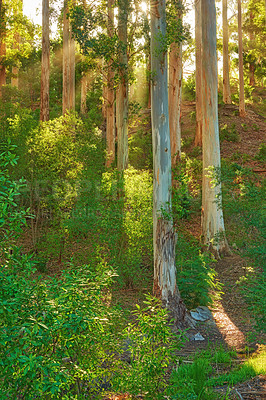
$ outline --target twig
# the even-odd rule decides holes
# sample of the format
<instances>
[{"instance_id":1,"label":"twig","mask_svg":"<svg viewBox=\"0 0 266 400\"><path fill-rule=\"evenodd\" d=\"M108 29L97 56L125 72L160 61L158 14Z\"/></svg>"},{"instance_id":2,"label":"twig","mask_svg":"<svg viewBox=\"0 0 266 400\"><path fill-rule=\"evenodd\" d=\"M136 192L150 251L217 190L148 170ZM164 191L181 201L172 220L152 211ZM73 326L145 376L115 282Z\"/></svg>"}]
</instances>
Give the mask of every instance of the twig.
<instances>
[{"instance_id":1,"label":"twig","mask_svg":"<svg viewBox=\"0 0 266 400\"><path fill-rule=\"evenodd\" d=\"M238 391L238 390L234 388L234 390L239 397L240 400L244 400L242 396Z\"/></svg>"}]
</instances>

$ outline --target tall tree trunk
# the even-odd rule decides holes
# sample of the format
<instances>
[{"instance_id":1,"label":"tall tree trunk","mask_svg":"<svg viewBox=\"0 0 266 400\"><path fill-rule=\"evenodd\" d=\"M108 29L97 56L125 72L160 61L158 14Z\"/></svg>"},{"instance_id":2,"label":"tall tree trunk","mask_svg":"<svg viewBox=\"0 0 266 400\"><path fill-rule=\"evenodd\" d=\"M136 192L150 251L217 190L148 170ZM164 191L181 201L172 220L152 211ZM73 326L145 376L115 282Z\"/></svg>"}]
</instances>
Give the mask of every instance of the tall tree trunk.
<instances>
[{"instance_id":1,"label":"tall tree trunk","mask_svg":"<svg viewBox=\"0 0 266 400\"><path fill-rule=\"evenodd\" d=\"M63 24L63 94L62 103L63 101L62 108L63 113L64 115L68 109L69 111L70 107L69 91L70 83L70 44L69 46L70 38L69 25L69 20L67 15L69 11L68 6L68 0L64 0Z\"/></svg>"},{"instance_id":2,"label":"tall tree trunk","mask_svg":"<svg viewBox=\"0 0 266 400\"><path fill-rule=\"evenodd\" d=\"M168 106L167 53L166 49L162 49L161 41L166 35L165 0L158 1L151 0L151 70L153 78L151 84L151 108L153 148L153 234L154 256L154 293L157 297L161 298L163 303L168 307L177 325L181 326L186 314L186 309L181 299L176 283L175 250L176 240L171 213L171 156Z\"/></svg>"},{"instance_id":3,"label":"tall tree trunk","mask_svg":"<svg viewBox=\"0 0 266 400\"><path fill-rule=\"evenodd\" d=\"M41 96L40 113L40 117L41 121L49 121L49 74L50 68L49 61L50 55L49 32L49 0L42 0L42 59L41 82Z\"/></svg>"},{"instance_id":4,"label":"tall tree trunk","mask_svg":"<svg viewBox=\"0 0 266 400\"><path fill-rule=\"evenodd\" d=\"M5 10L4 5L2 0L0 0L0 99L2 96L2 86L6 84L6 71L4 63L6 52L5 35L6 26L5 17Z\"/></svg>"},{"instance_id":5,"label":"tall tree trunk","mask_svg":"<svg viewBox=\"0 0 266 400\"><path fill-rule=\"evenodd\" d=\"M238 48L239 54L239 113L241 117L245 117L246 115L245 109L244 88L244 81L243 60L243 53L242 32L242 17L241 4L241 0L238 0L238 44L239 50Z\"/></svg>"},{"instance_id":6,"label":"tall tree trunk","mask_svg":"<svg viewBox=\"0 0 266 400\"><path fill-rule=\"evenodd\" d=\"M172 43L170 47L169 62L169 118L170 138L171 144L172 166L173 168L175 166L177 159L181 157L181 105L182 83L182 44Z\"/></svg>"},{"instance_id":7,"label":"tall tree trunk","mask_svg":"<svg viewBox=\"0 0 266 400\"><path fill-rule=\"evenodd\" d=\"M119 8L118 15L118 37L121 43L120 46L120 61L119 82L117 90L116 103L117 134L118 146L117 163L117 167L120 172L126 169L128 165L128 73L127 68L128 68L127 45L127 31L128 9L128 0L119 0L118 4Z\"/></svg>"},{"instance_id":8,"label":"tall tree trunk","mask_svg":"<svg viewBox=\"0 0 266 400\"><path fill-rule=\"evenodd\" d=\"M206 0L202 2L202 105L203 127L203 171L202 194L202 235L203 241L207 248L214 253L217 258L222 254L228 253L229 249L225 235L222 206L221 185L219 178L220 168L220 154L218 118L217 67L216 38L216 19L215 0Z\"/></svg>"},{"instance_id":9,"label":"tall tree trunk","mask_svg":"<svg viewBox=\"0 0 266 400\"><path fill-rule=\"evenodd\" d=\"M107 153L106 166L110 167L114 161L115 157L115 102L114 79L114 72L111 60L108 65L107 78L107 94L106 127L106 131ZM108 7L108 22L107 26L108 32L108 36L111 38L114 34L114 0L108 0L107 9Z\"/></svg>"},{"instance_id":10,"label":"tall tree trunk","mask_svg":"<svg viewBox=\"0 0 266 400\"><path fill-rule=\"evenodd\" d=\"M195 146L202 146L202 92L201 81L202 59L201 38L202 34L201 11L201 0L195 0L195 44L196 52L195 50L196 70L195 82L196 84L196 127L195 142Z\"/></svg>"},{"instance_id":11,"label":"tall tree trunk","mask_svg":"<svg viewBox=\"0 0 266 400\"><path fill-rule=\"evenodd\" d=\"M228 49L229 33L228 25L227 12L227 0L223 0L222 8L223 30L223 100L225 104L231 104L230 84L229 71L229 53Z\"/></svg>"},{"instance_id":12,"label":"tall tree trunk","mask_svg":"<svg viewBox=\"0 0 266 400\"><path fill-rule=\"evenodd\" d=\"M255 65L254 61L251 61L249 67L249 82L250 86L255 86ZM253 43L255 39L255 36L253 31L250 31L250 41L251 47L253 47ZM252 27L254 17L253 13L251 11L250 15L250 19L251 25Z\"/></svg>"},{"instance_id":13,"label":"tall tree trunk","mask_svg":"<svg viewBox=\"0 0 266 400\"><path fill-rule=\"evenodd\" d=\"M64 0L63 28L63 108L63 114L68 110L75 110L75 42L72 36L72 31L70 23L68 16L69 12L69 4L68 0Z\"/></svg>"},{"instance_id":14,"label":"tall tree trunk","mask_svg":"<svg viewBox=\"0 0 266 400\"><path fill-rule=\"evenodd\" d=\"M69 52L70 58L69 77L69 105L71 110L75 110L75 41L73 37L72 36L72 31L71 24L69 24Z\"/></svg>"}]
</instances>

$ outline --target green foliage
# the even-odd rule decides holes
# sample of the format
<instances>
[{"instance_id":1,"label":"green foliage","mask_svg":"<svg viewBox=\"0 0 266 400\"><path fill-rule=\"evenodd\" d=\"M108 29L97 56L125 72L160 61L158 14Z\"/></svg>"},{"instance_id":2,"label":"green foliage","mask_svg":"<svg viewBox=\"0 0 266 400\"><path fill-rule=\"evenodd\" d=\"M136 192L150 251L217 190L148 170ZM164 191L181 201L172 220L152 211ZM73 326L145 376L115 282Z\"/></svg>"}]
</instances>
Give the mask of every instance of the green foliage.
<instances>
[{"instance_id":1,"label":"green foliage","mask_svg":"<svg viewBox=\"0 0 266 400\"><path fill-rule=\"evenodd\" d=\"M238 142L240 141L240 137L238 132L237 132L235 124L231 124L233 125L229 128L226 123L225 125L220 129L220 140L223 141L225 140L231 142Z\"/></svg>"},{"instance_id":2,"label":"green foliage","mask_svg":"<svg viewBox=\"0 0 266 400\"><path fill-rule=\"evenodd\" d=\"M13 274L7 267L1 269L0 278L1 282L0 301L1 305L0 380L0 393L2 398L8 398L23 397L29 399L39 398L48 399L61 397L67 393L77 395L82 392L89 396L95 393L100 393L104 382L109 378L111 371L116 362L114 356L118 341L113 341L113 334L112 311L105 306L103 291L110 285L112 272L105 264L100 264L95 272L89 267L85 266L65 273L60 277L60 282L55 278L45 281L25 277L19 274L15 269ZM29 268L30 260L24 260L24 269ZM104 367L105 362L108 368Z\"/></svg>"},{"instance_id":3,"label":"green foliage","mask_svg":"<svg viewBox=\"0 0 266 400\"><path fill-rule=\"evenodd\" d=\"M249 169L235 163L228 163L228 161L222 161L222 177L223 187L224 209L225 218L227 223L227 235L231 243L235 243L241 255L249 258L248 264L251 264L248 272L240 282L241 287L252 312L256 319L259 330L266 331L265 318L265 300L266 296L265 287L266 272L265 267L265 210L263 206L265 197L265 180L256 182L256 177Z\"/></svg>"},{"instance_id":4,"label":"green foliage","mask_svg":"<svg viewBox=\"0 0 266 400\"><path fill-rule=\"evenodd\" d=\"M159 300L146 295L145 308L142 309L137 305L134 313L136 320L133 324L128 325L125 332L129 352L130 352L131 365L123 375L119 376L118 389L133 395L145 394L145 399L163 399L167 388L167 373L172 365L176 360L175 352L180 349L183 341L182 335L173 333L169 324L169 316L167 310L161 307Z\"/></svg>"},{"instance_id":5,"label":"green foliage","mask_svg":"<svg viewBox=\"0 0 266 400\"><path fill-rule=\"evenodd\" d=\"M150 173L146 171L139 171L129 168L122 177L115 171L109 171L102 174L97 180L92 178L89 183L88 190L84 190L84 185L80 186L82 190L78 195L77 203L71 214L70 218L66 223L70 236L90 238L90 243L94 249L101 252L104 256L108 255L109 262L116 267L119 273L118 279L121 285L125 285L131 287L139 282L140 278L144 276L142 267L150 267L152 258L152 179Z\"/></svg>"},{"instance_id":6,"label":"green foliage","mask_svg":"<svg viewBox=\"0 0 266 400\"><path fill-rule=\"evenodd\" d=\"M209 254L202 254L197 243L194 243L179 233L176 249L177 280L177 284L182 298L189 309L197 307L199 305L207 305L211 303L214 290L219 293L221 288L216 279L216 273L211 264L211 260Z\"/></svg>"},{"instance_id":7,"label":"green foliage","mask_svg":"<svg viewBox=\"0 0 266 400\"><path fill-rule=\"evenodd\" d=\"M173 371L170 382L169 390L170 398L174 400L181 399L198 400L202 399L206 400L214 398L212 392L206 387L208 374L210 374L212 369L208 361L203 358L198 358L191 364L181 364L178 369Z\"/></svg>"},{"instance_id":8,"label":"green foliage","mask_svg":"<svg viewBox=\"0 0 266 400\"><path fill-rule=\"evenodd\" d=\"M255 376L260 373L264 373L265 369L265 351L260 355L250 359L234 367L232 362L236 357L235 351L227 351L222 347L208 349L195 354L192 361L180 360L177 369L173 370L171 375L169 389L170 398L174 400L180 399L207 400L219 399L218 395L213 392L212 387L219 386L226 384L233 385L240 383ZM231 369L225 373L219 373L226 367Z\"/></svg>"},{"instance_id":9,"label":"green foliage","mask_svg":"<svg viewBox=\"0 0 266 400\"><path fill-rule=\"evenodd\" d=\"M23 187L25 187L25 183L23 179L16 181L12 180L9 174L8 168L16 166L17 162L17 158L14 152L15 146L8 141L7 145L1 145L0 152L0 238L3 251L7 245L11 245L12 240L16 238L22 229L22 226L26 224L26 219L29 214L29 210L24 210L19 207L17 200Z\"/></svg>"},{"instance_id":10,"label":"green foliage","mask_svg":"<svg viewBox=\"0 0 266 400\"><path fill-rule=\"evenodd\" d=\"M266 161L266 144L262 143L259 147L258 151L255 157L256 159L265 163Z\"/></svg>"},{"instance_id":11,"label":"green foliage","mask_svg":"<svg viewBox=\"0 0 266 400\"><path fill-rule=\"evenodd\" d=\"M195 101L196 92L195 83L195 74L193 74L189 76L186 81L183 81L183 84L182 93L184 97L187 101Z\"/></svg>"}]
</instances>

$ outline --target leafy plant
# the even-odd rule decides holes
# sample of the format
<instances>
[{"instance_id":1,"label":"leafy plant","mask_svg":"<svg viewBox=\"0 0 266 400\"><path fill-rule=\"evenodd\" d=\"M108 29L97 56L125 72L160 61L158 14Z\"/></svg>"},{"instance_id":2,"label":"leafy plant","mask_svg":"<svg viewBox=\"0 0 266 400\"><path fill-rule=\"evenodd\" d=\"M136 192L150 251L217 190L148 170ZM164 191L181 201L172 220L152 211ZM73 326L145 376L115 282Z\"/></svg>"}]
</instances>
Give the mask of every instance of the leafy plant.
<instances>
[{"instance_id":1,"label":"leafy plant","mask_svg":"<svg viewBox=\"0 0 266 400\"><path fill-rule=\"evenodd\" d=\"M133 312L136 320L134 323L128 325L125 332L128 349L130 353L130 367L125 372L122 377L118 376L118 389L123 390L132 395L138 395L145 394L145 399L163 399L167 389L167 383L166 374L169 370L171 366L176 360L175 352L181 347L183 340L182 335L173 333L169 324L169 318L167 310L161 307L160 301L150 296L146 296L145 306L143 309L136 305L136 311Z\"/></svg>"},{"instance_id":2,"label":"leafy plant","mask_svg":"<svg viewBox=\"0 0 266 400\"><path fill-rule=\"evenodd\" d=\"M221 141L225 140L231 142L238 142L240 141L240 137L238 132L237 132L235 124L231 124L233 125L229 128L226 123L224 125L220 130L220 139Z\"/></svg>"}]
</instances>

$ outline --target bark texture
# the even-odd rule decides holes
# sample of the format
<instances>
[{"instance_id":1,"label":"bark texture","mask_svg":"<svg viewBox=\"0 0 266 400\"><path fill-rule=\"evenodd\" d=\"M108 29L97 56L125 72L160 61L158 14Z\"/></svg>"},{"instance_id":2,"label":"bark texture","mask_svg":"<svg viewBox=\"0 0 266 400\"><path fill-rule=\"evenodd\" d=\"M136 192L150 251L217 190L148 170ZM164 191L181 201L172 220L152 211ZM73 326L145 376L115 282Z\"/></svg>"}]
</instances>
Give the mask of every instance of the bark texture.
<instances>
[{"instance_id":1,"label":"bark texture","mask_svg":"<svg viewBox=\"0 0 266 400\"><path fill-rule=\"evenodd\" d=\"M201 39L202 34L201 11L201 0L195 0L195 45L196 75L196 123L195 146L202 146L202 92L201 81L202 61L201 57L202 51L201 45L202 37Z\"/></svg>"},{"instance_id":2,"label":"bark texture","mask_svg":"<svg viewBox=\"0 0 266 400\"><path fill-rule=\"evenodd\" d=\"M217 67L216 40L216 19L215 0L205 0L202 4L202 104L203 126L203 171L202 194L202 236L204 245L218 258L220 254L228 253L229 249L225 234L222 206L221 189L221 185L219 177L220 171L220 154L218 118Z\"/></svg>"},{"instance_id":3,"label":"bark texture","mask_svg":"<svg viewBox=\"0 0 266 400\"><path fill-rule=\"evenodd\" d=\"M115 102L114 79L114 72L111 60L108 65L107 78L107 98L106 121L106 137L107 153L106 166L110 167L114 161L115 157L115 107L114 109ZM108 9L108 36L111 37L114 35L114 0L109 0L107 5Z\"/></svg>"},{"instance_id":4,"label":"bark texture","mask_svg":"<svg viewBox=\"0 0 266 400\"><path fill-rule=\"evenodd\" d=\"M182 44L172 43L170 47L169 62L169 119L170 135L171 147L172 163L172 167L177 163L177 159L181 157L181 106L182 84Z\"/></svg>"},{"instance_id":5,"label":"bark texture","mask_svg":"<svg viewBox=\"0 0 266 400\"><path fill-rule=\"evenodd\" d=\"M230 84L229 71L229 53L228 49L229 37L228 23L227 14L227 0L223 0L222 7L223 30L223 100L225 104L231 104Z\"/></svg>"},{"instance_id":6,"label":"bark texture","mask_svg":"<svg viewBox=\"0 0 266 400\"><path fill-rule=\"evenodd\" d=\"M242 15L241 4L241 0L238 0L238 41L239 61L239 113L241 117L245 117L246 114L245 109L244 88L244 81L243 60L243 50L242 29Z\"/></svg>"},{"instance_id":7,"label":"bark texture","mask_svg":"<svg viewBox=\"0 0 266 400\"><path fill-rule=\"evenodd\" d=\"M75 43L72 35L69 18L68 19L69 9L68 0L64 0L63 28L63 100L63 104L62 106L63 114L68 110L75 109Z\"/></svg>"},{"instance_id":8,"label":"bark texture","mask_svg":"<svg viewBox=\"0 0 266 400\"><path fill-rule=\"evenodd\" d=\"M41 82L41 96L40 113L40 117L41 121L48 121L49 119L49 63L50 55L49 32L49 0L43 0L42 3L42 59Z\"/></svg>"},{"instance_id":9,"label":"bark texture","mask_svg":"<svg viewBox=\"0 0 266 400\"><path fill-rule=\"evenodd\" d=\"M171 160L170 137L168 109L168 99L167 54L167 50L162 44L166 31L165 0L158 1L151 0L151 69L153 78L151 84L151 106L152 128L153 154L153 234L154 256L154 294L162 299L163 304L169 309L178 326L182 326L186 312L185 307L181 299L176 283L175 252L176 236L174 231L171 213Z\"/></svg>"},{"instance_id":10,"label":"bark texture","mask_svg":"<svg viewBox=\"0 0 266 400\"><path fill-rule=\"evenodd\" d=\"M128 74L127 37L128 8L128 0L119 0L118 23L118 37L120 41L120 59L119 82L117 90L116 99L116 109L117 131L118 150L117 159L117 167L120 172L126 169L128 165Z\"/></svg>"}]
</instances>

